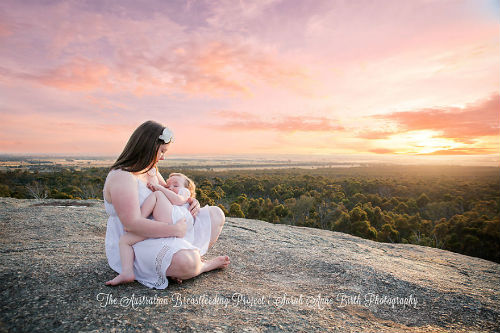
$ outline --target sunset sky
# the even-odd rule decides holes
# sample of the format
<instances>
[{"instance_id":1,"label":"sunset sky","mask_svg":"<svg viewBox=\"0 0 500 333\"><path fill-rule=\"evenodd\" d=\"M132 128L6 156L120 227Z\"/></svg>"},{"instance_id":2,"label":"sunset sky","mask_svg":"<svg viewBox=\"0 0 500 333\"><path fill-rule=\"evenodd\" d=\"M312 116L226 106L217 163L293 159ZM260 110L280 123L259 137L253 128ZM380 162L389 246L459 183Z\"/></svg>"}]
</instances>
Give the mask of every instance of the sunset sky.
<instances>
[{"instance_id":1,"label":"sunset sky","mask_svg":"<svg viewBox=\"0 0 500 333\"><path fill-rule=\"evenodd\" d=\"M500 9L498 0L415 0L339 1L335 0L183 1L100 1L4 1L0 1L0 153L43 153L117 155L134 129L145 120L156 120L174 130L176 140L169 151L173 154L304 154L310 155L355 154L394 156L453 155L488 155L496 160L500 159Z\"/></svg>"}]
</instances>

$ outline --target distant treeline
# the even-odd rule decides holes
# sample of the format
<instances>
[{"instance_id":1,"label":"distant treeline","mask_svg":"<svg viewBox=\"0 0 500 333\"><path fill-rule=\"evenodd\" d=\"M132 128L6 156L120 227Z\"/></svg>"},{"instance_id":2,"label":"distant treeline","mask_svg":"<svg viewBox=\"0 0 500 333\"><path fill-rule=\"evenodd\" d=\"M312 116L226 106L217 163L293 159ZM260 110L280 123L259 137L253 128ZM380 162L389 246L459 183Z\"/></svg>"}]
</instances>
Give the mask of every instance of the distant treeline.
<instances>
[{"instance_id":1,"label":"distant treeline","mask_svg":"<svg viewBox=\"0 0 500 333\"><path fill-rule=\"evenodd\" d=\"M197 185L197 197L201 204L219 205L228 216L258 219L274 223L281 223L339 231L382 242L409 243L435 247L500 262L500 169L490 167L369 166L351 168L295 169L264 170L206 171L161 169L162 174L166 177L171 171L183 172L193 179ZM38 173L17 170L0 173L0 196L26 198L85 199L94 198L102 199L102 188L108 170L104 168L91 168L80 171L62 169L51 172Z\"/></svg>"}]
</instances>

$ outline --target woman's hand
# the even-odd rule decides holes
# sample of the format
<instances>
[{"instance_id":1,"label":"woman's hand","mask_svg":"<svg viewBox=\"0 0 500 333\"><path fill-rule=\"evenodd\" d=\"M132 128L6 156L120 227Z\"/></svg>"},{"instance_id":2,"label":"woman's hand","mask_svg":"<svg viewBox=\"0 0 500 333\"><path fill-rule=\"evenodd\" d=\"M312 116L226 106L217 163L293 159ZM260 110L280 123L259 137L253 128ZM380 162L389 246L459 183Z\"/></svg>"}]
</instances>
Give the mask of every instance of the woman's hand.
<instances>
[{"instance_id":1,"label":"woman's hand","mask_svg":"<svg viewBox=\"0 0 500 333\"><path fill-rule=\"evenodd\" d=\"M200 205L198 200L190 197L188 200L188 202L190 205L189 210L193 217L195 217L198 213L200 210Z\"/></svg>"},{"instance_id":2,"label":"woman's hand","mask_svg":"<svg viewBox=\"0 0 500 333\"><path fill-rule=\"evenodd\" d=\"M186 219L184 218L180 218L175 224L175 225L177 228L177 232L176 237L181 238L183 238L185 235L187 231L187 226Z\"/></svg>"}]
</instances>

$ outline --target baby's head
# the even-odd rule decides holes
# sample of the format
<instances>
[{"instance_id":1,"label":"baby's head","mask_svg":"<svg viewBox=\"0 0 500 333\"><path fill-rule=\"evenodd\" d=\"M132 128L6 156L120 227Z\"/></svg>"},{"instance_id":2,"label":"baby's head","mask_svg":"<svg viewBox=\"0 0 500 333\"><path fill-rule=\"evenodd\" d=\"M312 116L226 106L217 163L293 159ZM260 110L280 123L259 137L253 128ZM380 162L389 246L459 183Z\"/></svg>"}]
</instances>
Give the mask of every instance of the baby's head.
<instances>
[{"instance_id":1,"label":"baby's head","mask_svg":"<svg viewBox=\"0 0 500 333\"><path fill-rule=\"evenodd\" d=\"M195 186L194 182L189 178L185 175L181 173L171 173L168 178L167 181L167 188L168 188L178 194L180 188L186 188L190 191L192 199L193 197L194 199L196 195Z\"/></svg>"}]
</instances>

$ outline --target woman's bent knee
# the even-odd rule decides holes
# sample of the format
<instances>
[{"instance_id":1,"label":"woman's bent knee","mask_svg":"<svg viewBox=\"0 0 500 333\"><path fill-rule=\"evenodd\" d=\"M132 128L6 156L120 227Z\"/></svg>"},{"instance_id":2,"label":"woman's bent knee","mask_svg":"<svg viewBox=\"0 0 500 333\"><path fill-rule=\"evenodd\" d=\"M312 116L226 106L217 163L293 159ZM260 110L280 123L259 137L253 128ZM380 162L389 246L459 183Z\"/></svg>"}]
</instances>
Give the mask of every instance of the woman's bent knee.
<instances>
[{"instance_id":1,"label":"woman's bent knee","mask_svg":"<svg viewBox=\"0 0 500 333\"><path fill-rule=\"evenodd\" d=\"M210 216L212 223L212 225L217 225L218 227L222 227L225 222L225 217L224 213L220 207L216 206L210 206Z\"/></svg>"},{"instance_id":2,"label":"woman's bent knee","mask_svg":"<svg viewBox=\"0 0 500 333\"><path fill-rule=\"evenodd\" d=\"M197 250L180 250L174 254L171 264L167 272L172 271L174 277L182 278L186 278L193 277L199 274L201 267L201 261L199 253Z\"/></svg>"}]
</instances>

